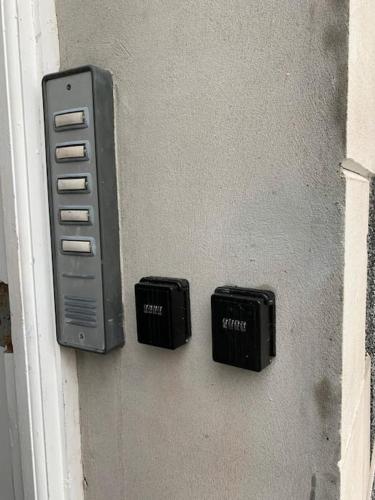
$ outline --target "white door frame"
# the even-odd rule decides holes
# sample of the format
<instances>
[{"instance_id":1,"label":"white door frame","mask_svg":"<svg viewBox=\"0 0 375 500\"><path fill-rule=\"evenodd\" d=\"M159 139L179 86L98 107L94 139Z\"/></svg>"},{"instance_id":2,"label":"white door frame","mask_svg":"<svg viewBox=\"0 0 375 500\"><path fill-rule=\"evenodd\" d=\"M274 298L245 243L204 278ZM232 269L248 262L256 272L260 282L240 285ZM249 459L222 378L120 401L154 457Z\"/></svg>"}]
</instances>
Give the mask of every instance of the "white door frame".
<instances>
[{"instance_id":1,"label":"white door frame","mask_svg":"<svg viewBox=\"0 0 375 500\"><path fill-rule=\"evenodd\" d=\"M8 121L8 150L2 150L0 156L0 172L6 241L7 264L12 320L12 337L14 348L15 381L24 497L28 500L83 500L83 489L79 419L78 390L75 355L74 351L60 348L56 341L45 157L42 106L41 79L44 74L59 70L59 53L54 0L1 0L0 55L3 59L5 71L0 72L0 118Z\"/></svg>"}]
</instances>

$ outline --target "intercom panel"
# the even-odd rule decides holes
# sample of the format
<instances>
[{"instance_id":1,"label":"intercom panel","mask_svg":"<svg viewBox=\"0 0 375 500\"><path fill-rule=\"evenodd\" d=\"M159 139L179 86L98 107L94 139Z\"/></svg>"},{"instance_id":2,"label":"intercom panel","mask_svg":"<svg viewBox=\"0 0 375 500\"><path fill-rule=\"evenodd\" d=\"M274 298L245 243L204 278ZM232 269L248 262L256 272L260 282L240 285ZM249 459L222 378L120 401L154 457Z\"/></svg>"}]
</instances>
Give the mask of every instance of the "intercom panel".
<instances>
[{"instance_id":1,"label":"intercom panel","mask_svg":"<svg viewBox=\"0 0 375 500\"><path fill-rule=\"evenodd\" d=\"M119 243L117 192L114 139L113 90L111 74L107 71L91 66L79 68L45 76L43 80L43 91L47 165L53 262L57 336L58 342L62 345L100 353L104 353L124 343Z\"/></svg>"}]
</instances>

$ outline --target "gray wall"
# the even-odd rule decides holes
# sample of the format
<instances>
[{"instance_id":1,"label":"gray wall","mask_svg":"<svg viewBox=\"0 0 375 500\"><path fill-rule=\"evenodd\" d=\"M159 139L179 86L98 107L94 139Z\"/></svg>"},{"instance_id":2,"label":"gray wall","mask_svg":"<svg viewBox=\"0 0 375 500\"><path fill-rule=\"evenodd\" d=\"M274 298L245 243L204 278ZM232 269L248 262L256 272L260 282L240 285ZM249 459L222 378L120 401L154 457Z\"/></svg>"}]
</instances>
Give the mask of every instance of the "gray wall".
<instances>
[{"instance_id":1,"label":"gray wall","mask_svg":"<svg viewBox=\"0 0 375 500\"><path fill-rule=\"evenodd\" d=\"M1 498L4 500L15 500L15 496L13 483L12 466L12 455L10 439L10 426L8 408L5 373L5 356L10 356L10 354L4 354L3 347L0 346L0 464Z\"/></svg>"},{"instance_id":2,"label":"gray wall","mask_svg":"<svg viewBox=\"0 0 375 500\"><path fill-rule=\"evenodd\" d=\"M91 62L112 70L116 88L116 110L123 277L127 341L125 348L105 357L87 354L78 354L84 465L88 500L236 499L267 500L333 499L338 497L340 445L339 431L340 399L344 181L340 178L339 163L345 156L347 29L348 2L340 0L302 1L215 0L205 1L56 0L63 69ZM211 361L210 296L216 286L224 284L270 288L276 290L278 350L276 361L260 375L217 364ZM173 353L137 344L133 285L144 275L180 276L190 280L193 336L191 343Z\"/></svg>"}]
</instances>

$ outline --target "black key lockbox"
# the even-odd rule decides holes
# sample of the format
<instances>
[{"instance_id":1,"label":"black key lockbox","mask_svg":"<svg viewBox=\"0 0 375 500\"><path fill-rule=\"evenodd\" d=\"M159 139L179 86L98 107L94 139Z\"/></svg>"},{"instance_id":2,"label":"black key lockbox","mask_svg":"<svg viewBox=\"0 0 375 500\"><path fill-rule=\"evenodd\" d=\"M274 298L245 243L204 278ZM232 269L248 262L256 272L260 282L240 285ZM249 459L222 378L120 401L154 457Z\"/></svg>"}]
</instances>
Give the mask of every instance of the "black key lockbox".
<instances>
[{"instance_id":1,"label":"black key lockbox","mask_svg":"<svg viewBox=\"0 0 375 500\"><path fill-rule=\"evenodd\" d=\"M169 349L175 349L189 341L191 333L189 282L184 279L159 277L144 277L135 286L135 290L137 325L138 342Z\"/></svg>"},{"instance_id":2,"label":"black key lockbox","mask_svg":"<svg viewBox=\"0 0 375 500\"><path fill-rule=\"evenodd\" d=\"M212 335L213 357L214 361L239 367L258 372L270 364L272 357L276 355L275 331L275 294L271 291L259 290L236 287L223 286L217 288L211 298L212 320Z\"/></svg>"}]
</instances>

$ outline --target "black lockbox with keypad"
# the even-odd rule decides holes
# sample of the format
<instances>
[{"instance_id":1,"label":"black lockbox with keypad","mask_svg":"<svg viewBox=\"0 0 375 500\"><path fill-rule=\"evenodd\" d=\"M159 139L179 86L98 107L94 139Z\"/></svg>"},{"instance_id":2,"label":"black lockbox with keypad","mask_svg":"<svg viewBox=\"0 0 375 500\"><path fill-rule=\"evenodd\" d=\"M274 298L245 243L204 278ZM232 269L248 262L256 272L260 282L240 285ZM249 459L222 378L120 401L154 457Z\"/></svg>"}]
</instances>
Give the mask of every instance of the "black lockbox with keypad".
<instances>
[{"instance_id":1,"label":"black lockbox with keypad","mask_svg":"<svg viewBox=\"0 0 375 500\"><path fill-rule=\"evenodd\" d=\"M189 282L184 279L159 277L144 277L135 286L135 291L137 326L138 341L141 343L165 348L173 350L189 341L191 333Z\"/></svg>"},{"instance_id":2,"label":"black lockbox with keypad","mask_svg":"<svg viewBox=\"0 0 375 500\"><path fill-rule=\"evenodd\" d=\"M272 357L276 355L275 330L275 296L272 291L260 290L229 286L217 287L211 298L212 320L212 337L213 357L214 361L239 367L258 372L270 364Z\"/></svg>"}]
</instances>

